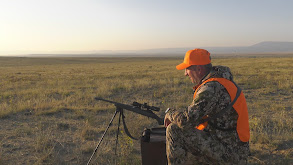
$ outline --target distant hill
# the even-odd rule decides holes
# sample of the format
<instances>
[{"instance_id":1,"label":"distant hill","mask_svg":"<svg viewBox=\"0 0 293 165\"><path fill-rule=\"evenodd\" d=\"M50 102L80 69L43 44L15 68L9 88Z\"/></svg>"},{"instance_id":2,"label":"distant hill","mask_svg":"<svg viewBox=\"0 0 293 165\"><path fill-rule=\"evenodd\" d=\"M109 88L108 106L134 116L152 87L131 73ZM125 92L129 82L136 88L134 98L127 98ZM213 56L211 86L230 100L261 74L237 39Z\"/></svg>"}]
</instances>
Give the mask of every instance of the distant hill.
<instances>
[{"instance_id":1,"label":"distant hill","mask_svg":"<svg viewBox=\"0 0 293 165\"><path fill-rule=\"evenodd\" d=\"M257 54L264 53L293 53L293 42L279 42L268 41L264 42L261 42L250 46L234 47L202 47L200 48L207 49L210 53L215 54L246 54L259 53ZM134 50L112 51L97 51L93 53L96 54L110 54L115 55L113 54L126 55L152 55L157 56L155 55L167 56L180 55L185 54L186 51L192 49L197 48L195 47L185 47L183 48L168 48L154 49L138 50Z\"/></svg>"},{"instance_id":2,"label":"distant hill","mask_svg":"<svg viewBox=\"0 0 293 165\"><path fill-rule=\"evenodd\" d=\"M265 42L261 42L250 46L242 47L208 47L205 49L210 50L211 53L219 54L217 53L231 53L235 54L256 53L293 53L293 42L278 42L269 41Z\"/></svg>"},{"instance_id":3,"label":"distant hill","mask_svg":"<svg viewBox=\"0 0 293 165\"><path fill-rule=\"evenodd\" d=\"M225 54L223 53L232 54L238 54L257 53L293 53L293 42L271 42L267 41L269 42L261 42L254 45L249 46L237 47L202 47L203 49L207 49L210 53L215 54ZM156 49L142 50L138 52L143 53L163 54L177 54L179 54L177 53L184 54L187 50L195 48L187 47L185 48L178 48Z\"/></svg>"},{"instance_id":4,"label":"distant hill","mask_svg":"<svg viewBox=\"0 0 293 165\"><path fill-rule=\"evenodd\" d=\"M276 42L270 41L272 42L263 42L253 45L248 48L250 48L256 51L267 52L293 52L293 42Z\"/></svg>"},{"instance_id":5,"label":"distant hill","mask_svg":"<svg viewBox=\"0 0 293 165\"><path fill-rule=\"evenodd\" d=\"M21 54L24 56L40 56L44 57L45 56L72 57L76 56L83 57L88 56L86 57L105 56L181 56L187 52L185 51L196 48L196 44L195 47L171 48L150 49L140 50L109 50L87 51L74 51L52 52L43 52L33 53L29 54L24 52L17 54ZM293 54L293 42L281 42L268 41L262 42L249 46L231 47L200 47L206 49L212 54L217 55L215 54L228 55L236 55L259 54L274 54L278 53L282 54L291 53ZM7 53L0 51L0 55L1 53L3 55ZM15 54L17 53L12 53Z\"/></svg>"}]
</instances>

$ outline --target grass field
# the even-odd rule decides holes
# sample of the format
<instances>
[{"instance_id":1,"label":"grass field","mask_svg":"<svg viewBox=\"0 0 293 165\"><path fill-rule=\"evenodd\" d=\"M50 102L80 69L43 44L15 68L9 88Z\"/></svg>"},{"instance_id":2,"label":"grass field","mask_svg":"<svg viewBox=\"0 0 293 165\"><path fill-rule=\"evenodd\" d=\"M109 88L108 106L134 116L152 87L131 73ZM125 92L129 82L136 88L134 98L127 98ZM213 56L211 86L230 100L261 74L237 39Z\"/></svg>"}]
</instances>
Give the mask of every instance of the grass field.
<instances>
[{"instance_id":1,"label":"grass field","mask_svg":"<svg viewBox=\"0 0 293 165\"><path fill-rule=\"evenodd\" d=\"M187 107L191 102L193 93L191 84L189 79L183 76L183 71L176 70L175 66L181 62L183 58L54 58L18 58L0 57L0 164L86 164L98 141L103 133L115 111L115 107L111 104L95 101L93 97L97 96L128 104L134 101L147 102L151 105L162 107L158 115L162 117L165 109L169 107L178 109ZM246 97L249 110L251 137L250 143L252 155L249 159L249 164L293 164L293 117L292 113L293 101L293 57L260 57L256 58L233 57L229 58L213 58L213 65L222 65L229 66L234 75L234 79L242 88ZM115 120L98 151L93 162L100 164L125 164L141 164L139 142L132 140L125 135L122 128L119 140L117 157L114 156L115 136L118 121ZM132 134L138 137L145 126L150 128L158 125L156 121L126 111L126 121Z\"/></svg>"}]
</instances>

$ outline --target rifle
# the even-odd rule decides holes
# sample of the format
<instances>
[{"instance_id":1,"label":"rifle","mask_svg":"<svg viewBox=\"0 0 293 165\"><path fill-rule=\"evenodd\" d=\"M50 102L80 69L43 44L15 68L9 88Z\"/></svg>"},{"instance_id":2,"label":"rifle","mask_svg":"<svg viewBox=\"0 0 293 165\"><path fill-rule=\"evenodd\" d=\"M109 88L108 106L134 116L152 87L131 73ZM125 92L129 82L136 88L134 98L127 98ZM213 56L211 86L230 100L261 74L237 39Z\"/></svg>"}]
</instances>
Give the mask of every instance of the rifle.
<instances>
[{"instance_id":1,"label":"rifle","mask_svg":"<svg viewBox=\"0 0 293 165\"><path fill-rule=\"evenodd\" d=\"M142 104L134 101L132 105L129 105L112 101L111 100L107 100L99 97L95 97L95 100L98 100L108 102L113 104L116 106L116 110L115 113L112 118L101 139L96 147L87 164L88 165L99 147L105 135L112 123L117 113L120 113L119 117L118 126L116 137L116 141L115 154L116 156L116 152L118 143L118 139L120 122L121 118L124 126L125 133L131 138L135 140L138 140L131 135L128 130L124 119L125 117L123 113L123 109L128 110L139 114L145 116L155 119L156 119L159 125L163 125L164 123L164 119L159 117L152 111L159 111L160 109L159 107L151 106L147 105L147 103Z\"/></svg>"},{"instance_id":2,"label":"rifle","mask_svg":"<svg viewBox=\"0 0 293 165\"><path fill-rule=\"evenodd\" d=\"M155 119L156 119L159 125L163 125L164 124L164 120L156 115L153 111L159 111L160 109L159 107L151 106L147 105L147 103L142 104L137 102L133 102L133 104L131 105L124 104L112 101L97 97L95 97L95 100L98 100L108 102L113 104L117 107L115 108L119 108L131 111L139 114L145 116Z\"/></svg>"}]
</instances>

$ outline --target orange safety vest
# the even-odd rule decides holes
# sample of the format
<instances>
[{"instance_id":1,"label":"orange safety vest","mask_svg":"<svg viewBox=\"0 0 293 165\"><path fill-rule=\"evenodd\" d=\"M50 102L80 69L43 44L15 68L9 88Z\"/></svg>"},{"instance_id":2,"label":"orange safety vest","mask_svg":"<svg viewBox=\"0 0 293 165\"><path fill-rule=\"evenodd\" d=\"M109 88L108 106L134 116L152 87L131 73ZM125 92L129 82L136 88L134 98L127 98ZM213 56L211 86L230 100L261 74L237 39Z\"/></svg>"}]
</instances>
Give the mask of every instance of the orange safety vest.
<instances>
[{"instance_id":1,"label":"orange safety vest","mask_svg":"<svg viewBox=\"0 0 293 165\"><path fill-rule=\"evenodd\" d=\"M239 137L242 142L248 142L250 137L249 126L248 117L248 113L246 101L244 95L242 91L240 95L234 104L233 107L236 111L238 114L237 125L236 129ZM204 84L211 81L216 81L218 82L225 87L229 94L232 102L236 96L237 90L237 88L234 83L227 79L223 78L211 78L205 81L196 88L193 98L194 99L199 88ZM196 127L197 129L202 130L206 127L207 127L208 122L206 122L201 124ZM202 118L204 119L208 117L206 116Z\"/></svg>"}]
</instances>

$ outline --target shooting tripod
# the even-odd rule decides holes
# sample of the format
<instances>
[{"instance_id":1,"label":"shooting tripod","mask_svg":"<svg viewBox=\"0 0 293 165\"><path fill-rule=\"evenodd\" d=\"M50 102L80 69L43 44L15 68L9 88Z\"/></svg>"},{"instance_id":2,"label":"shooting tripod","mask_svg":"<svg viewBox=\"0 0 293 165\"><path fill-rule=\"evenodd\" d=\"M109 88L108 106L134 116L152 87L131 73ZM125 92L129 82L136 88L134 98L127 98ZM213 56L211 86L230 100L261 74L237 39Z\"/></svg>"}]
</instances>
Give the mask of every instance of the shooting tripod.
<instances>
[{"instance_id":1,"label":"shooting tripod","mask_svg":"<svg viewBox=\"0 0 293 165\"><path fill-rule=\"evenodd\" d=\"M94 151L91 156L87 164L88 165L89 165L93 157L97 151L100 145L103 140L103 139L111 125L112 125L112 123L117 114L118 113L119 113L118 128L117 127L116 137L115 154L115 158L117 155L117 149L118 143L118 139L120 128L120 122L122 117L123 123L125 123L124 120L125 117L123 113L123 109L119 107L116 107L116 110L114 114L102 136ZM124 132L128 132L127 127L126 129L127 131Z\"/></svg>"},{"instance_id":2,"label":"shooting tripod","mask_svg":"<svg viewBox=\"0 0 293 165\"><path fill-rule=\"evenodd\" d=\"M164 124L163 123L163 119L159 117L151 111L158 111L161 109L160 108L152 106L148 106L147 103L142 104L135 102L133 102L133 105L128 105L112 101L101 98L96 97L95 100L99 100L111 103L115 105L116 106L116 110L108 126L104 132L100 140L90 158L87 164L88 165L89 165L93 157L97 151L108 130L112 124L113 121L117 114L118 112L119 114L119 118L117 131L116 136L115 155L116 156L117 156L118 136L119 136L121 117L123 124L125 133L131 138L135 140L139 140L132 136L128 130L124 119L125 117L123 111L124 109L127 110L137 113L141 115L153 118L157 120L160 125Z\"/></svg>"}]
</instances>

